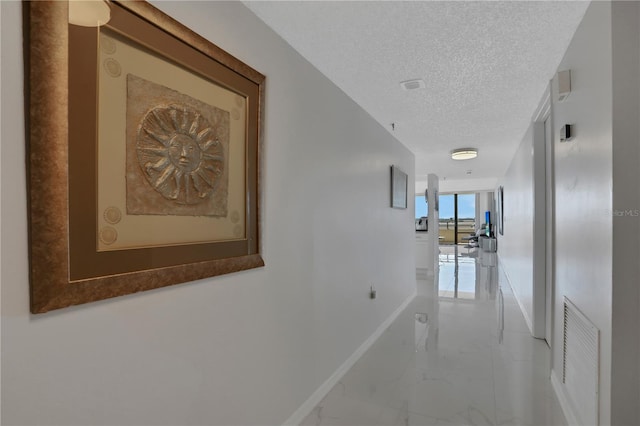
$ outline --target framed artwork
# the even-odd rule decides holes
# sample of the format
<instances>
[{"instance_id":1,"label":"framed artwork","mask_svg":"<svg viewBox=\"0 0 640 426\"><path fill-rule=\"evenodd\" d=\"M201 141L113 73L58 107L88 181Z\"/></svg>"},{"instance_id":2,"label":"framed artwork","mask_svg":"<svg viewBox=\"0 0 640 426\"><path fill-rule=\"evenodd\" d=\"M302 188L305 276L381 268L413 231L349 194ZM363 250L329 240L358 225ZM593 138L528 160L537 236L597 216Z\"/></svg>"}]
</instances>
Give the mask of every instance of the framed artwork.
<instances>
[{"instance_id":1,"label":"framed artwork","mask_svg":"<svg viewBox=\"0 0 640 426\"><path fill-rule=\"evenodd\" d=\"M497 207L498 229L500 235L504 235L504 191L503 186L499 186L497 193Z\"/></svg>"},{"instance_id":2,"label":"framed artwork","mask_svg":"<svg viewBox=\"0 0 640 426\"><path fill-rule=\"evenodd\" d=\"M264 109L264 76L145 2L109 2L111 19L99 28L69 24L68 1L24 2L28 18L24 33L29 44L27 62L29 66L28 86L30 255L31 312L36 313L263 266L260 248L260 155Z\"/></svg>"},{"instance_id":3,"label":"framed artwork","mask_svg":"<svg viewBox=\"0 0 640 426\"><path fill-rule=\"evenodd\" d=\"M391 208L407 209L407 201L408 177L406 173L405 173L396 166L392 164L391 169Z\"/></svg>"}]
</instances>

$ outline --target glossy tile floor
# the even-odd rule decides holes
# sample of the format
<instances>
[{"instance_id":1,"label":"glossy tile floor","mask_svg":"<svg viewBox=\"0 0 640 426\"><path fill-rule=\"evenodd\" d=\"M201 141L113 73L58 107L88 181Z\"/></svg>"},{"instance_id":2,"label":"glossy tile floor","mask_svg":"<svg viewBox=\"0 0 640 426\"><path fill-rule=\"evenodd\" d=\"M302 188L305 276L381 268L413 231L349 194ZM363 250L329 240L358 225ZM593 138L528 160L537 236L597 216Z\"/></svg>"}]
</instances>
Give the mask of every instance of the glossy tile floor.
<instances>
[{"instance_id":1,"label":"glossy tile floor","mask_svg":"<svg viewBox=\"0 0 640 426\"><path fill-rule=\"evenodd\" d=\"M441 246L439 278L427 280L424 271L418 271L418 296L309 415L303 425L537 425L567 425L549 381L550 352L545 342L531 337L523 317L503 274L498 269L496 255L462 247Z\"/></svg>"}]
</instances>

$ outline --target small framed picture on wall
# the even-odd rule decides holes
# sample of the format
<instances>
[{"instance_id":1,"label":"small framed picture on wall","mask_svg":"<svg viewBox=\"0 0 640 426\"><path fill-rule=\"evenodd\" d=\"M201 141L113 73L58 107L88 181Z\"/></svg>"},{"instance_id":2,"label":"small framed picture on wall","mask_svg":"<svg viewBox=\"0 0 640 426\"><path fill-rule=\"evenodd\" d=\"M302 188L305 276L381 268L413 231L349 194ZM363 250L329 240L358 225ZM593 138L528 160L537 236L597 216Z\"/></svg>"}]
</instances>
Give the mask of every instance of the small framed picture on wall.
<instances>
[{"instance_id":1,"label":"small framed picture on wall","mask_svg":"<svg viewBox=\"0 0 640 426\"><path fill-rule=\"evenodd\" d=\"M407 209L407 197L408 175L401 170L397 166L393 165L391 167L391 208Z\"/></svg>"}]
</instances>

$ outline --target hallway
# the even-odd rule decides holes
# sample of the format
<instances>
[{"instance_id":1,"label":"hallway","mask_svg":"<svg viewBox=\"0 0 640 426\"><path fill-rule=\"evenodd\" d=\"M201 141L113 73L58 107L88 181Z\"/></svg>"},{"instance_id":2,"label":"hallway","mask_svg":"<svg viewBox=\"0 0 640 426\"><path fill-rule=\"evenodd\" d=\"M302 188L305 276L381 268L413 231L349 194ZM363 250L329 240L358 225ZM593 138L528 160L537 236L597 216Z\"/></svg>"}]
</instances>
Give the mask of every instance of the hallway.
<instances>
[{"instance_id":1,"label":"hallway","mask_svg":"<svg viewBox=\"0 0 640 426\"><path fill-rule=\"evenodd\" d=\"M302 425L560 425L567 424L548 380L550 352L545 342L532 338L504 274L499 270L495 253L485 253L472 249L441 246L439 279L428 281L418 269L418 295L305 420Z\"/></svg>"}]
</instances>

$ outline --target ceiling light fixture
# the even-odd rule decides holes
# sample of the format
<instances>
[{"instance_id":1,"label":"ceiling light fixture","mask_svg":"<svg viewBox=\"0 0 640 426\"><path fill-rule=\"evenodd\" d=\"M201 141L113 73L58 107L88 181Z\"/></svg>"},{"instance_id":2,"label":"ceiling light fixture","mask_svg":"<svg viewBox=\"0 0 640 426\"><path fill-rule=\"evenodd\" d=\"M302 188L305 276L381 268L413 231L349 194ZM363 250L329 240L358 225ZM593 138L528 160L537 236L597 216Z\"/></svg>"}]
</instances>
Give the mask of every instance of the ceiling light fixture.
<instances>
[{"instance_id":1,"label":"ceiling light fixture","mask_svg":"<svg viewBox=\"0 0 640 426\"><path fill-rule=\"evenodd\" d=\"M69 0L68 15L69 23L80 26L89 27L98 27L107 23L110 19L110 5L108 4L108 0Z\"/></svg>"},{"instance_id":2,"label":"ceiling light fixture","mask_svg":"<svg viewBox=\"0 0 640 426\"><path fill-rule=\"evenodd\" d=\"M461 148L457 149L454 149L451 153L451 158L454 160L465 160L472 159L477 157L478 151L476 148Z\"/></svg>"}]
</instances>

